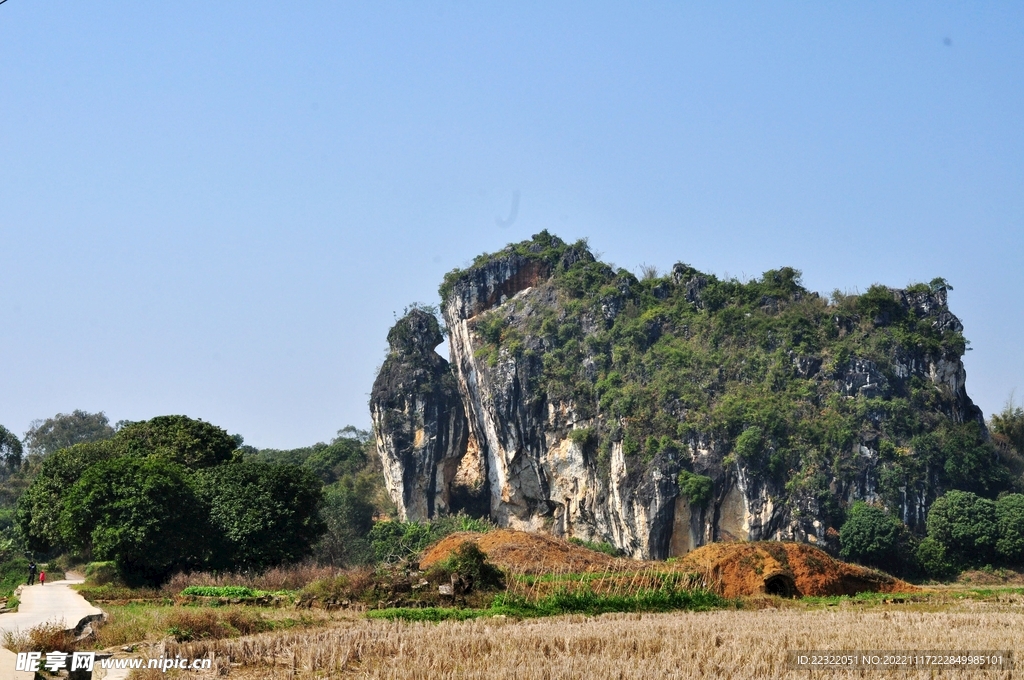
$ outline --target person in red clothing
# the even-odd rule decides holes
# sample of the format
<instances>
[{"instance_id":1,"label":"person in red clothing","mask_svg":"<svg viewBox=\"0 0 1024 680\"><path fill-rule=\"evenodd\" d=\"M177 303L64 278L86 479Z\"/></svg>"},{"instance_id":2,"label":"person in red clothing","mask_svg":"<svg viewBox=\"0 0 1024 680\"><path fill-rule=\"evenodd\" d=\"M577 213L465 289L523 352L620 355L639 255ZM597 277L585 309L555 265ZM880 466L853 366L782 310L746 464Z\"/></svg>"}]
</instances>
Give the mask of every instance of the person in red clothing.
<instances>
[{"instance_id":1,"label":"person in red clothing","mask_svg":"<svg viewBox=\"0 0 1024 680\"><path fill-rule=\"evenodd\" d=\"M40 585L45 585L45 571L41 570L39 574L39 579Z\"/></svg>"}]
</instances>

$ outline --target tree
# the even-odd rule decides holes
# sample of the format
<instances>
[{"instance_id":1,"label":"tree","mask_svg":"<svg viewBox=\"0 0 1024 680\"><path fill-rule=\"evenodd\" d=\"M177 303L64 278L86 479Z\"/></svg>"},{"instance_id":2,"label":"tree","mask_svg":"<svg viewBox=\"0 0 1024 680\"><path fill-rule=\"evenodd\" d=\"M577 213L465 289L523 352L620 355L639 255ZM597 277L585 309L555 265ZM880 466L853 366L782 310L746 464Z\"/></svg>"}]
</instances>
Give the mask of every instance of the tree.
<instances>
[{"instance_id":1,"label":"tree","mask_svg":"<svg viewBox=\"0 0 1024 680\"><path fill-rule=\"evenodd\" d=\"M972 566L981 566L993 563L999 533L994 503L969 492L959 491L949 491L933 503L926 520L927 535L943 546L950 564L959 570Z\"/></svg>"},{"instance_id":2,"label":"tree","mask_svg":"<svg viewBox=\"0 0 1024 680\"><path fill-rule=\"evenodd\" d=\"M6 469L8 473L13 472L21 467L23 449L21 441L5 427L0 424L0 462Z\"/></svg>"},{"instance_id":3,"label":"tree","mask_svg":"<svg viewBox=\"0 0 1024 680\"><path fill-rule=\"evenodd\" d=\"M1017 567L1024 566L1024 494L1007 494L996 501L995 508L999 531L999 535L996 546L996 551L999 558L1006 563Z\"/></svg>"},{"instance_id":4,"label":"tree","mask_svg":"<svg viewBox=\"0 0 1024 680\"><path fill-rule=\"evenodd\" d=\"M925 537L918 545L915 556L918 564L923 572L932 578L943 579L955 576L957 571L947 557L945 547L938 541L930 537Z\"/></svg>"},{"instance_id":5,"label":"tree","mask_svg":"<svg viewBox=\"0 0 1024 680\"><path fill-rule=\"evenodd\" d=\"M1020 406L1014 406L1012 394L1001 412L992 416L990 422L990 427L995 445L1003 455L1009 466L1013 468L1019 476L1024 469L1024 409Z\"/></svg>"},{"instance_id":6,"label":"tree","mask_svg":"<svg viewBox=\"0 0 1024 680\"><path fill-rule=\"evenodd\" d=\"M841 556L846 560L852 560L895 573L903 571L905 564L903 549L906 544L906 528L901 521L881 508L857 502L852 507L845 522L840 529Z\"/></svg>"},{"instance_id":7,"label":"tree","mask_svg":"<svg viewBox=\"0 0 1024 680\"><path fill-rule=\"evenodd\" d=\"M90 466L116 456L115 450L109 442L79 443L53 452L43 461L35 479L18 501L17 521L31 551L48 552L62 545L63 536L60 530L60 520L64 506L66 493L83 475Z\"/></svg>"},{"instance_id":8,"label":"tree","mask_svg":"<svg viewBox=\"0 0 1024 680\"><path fill-rule=\"evenodd\" d=\"M39 456L47 456L59 450L76 444L97 442L111 438L116 432L103 412L91 413L77 409L70 414L59 413L51 418L33 421L29 430L25 433L24 442L29 454Z\"/></svg>"},{"instance_id":9,"label":"tree","mask_svg":"<svg viewBox=\"0 0 1024 680\"><path fill-rule=\"evenodd\" d=\"M333 484L344 476L354 474L366 464L366 458L363 448L363 444L354 438L336 438L330 446L319 445L314 447L314 451L303 461L302 466L310 471L320 479L326 485Z\"/></svg>"},{"instance_id":10,"label":"tree","mask_svg":"<svg viewBox=\"0 0 1024 680\"><path fill-rule=\"evenodd\" d=\"M113 442L122 454L138 456L158 456L179 464L190 470L213 466L228 461L237 447L236 440L223 429L203 421L179 415L157 417L148 421L127 424L117 432Z\"/></svg>"},{"instance_id":11,"label":"tree","mask_svg":"<svg viewBox=\"0 0 1024 680\"><path fill-rule=\"evenodd\" d=\"M120 576L129 584L159 584L176 571L198 567L204 563L207 551L206 513L194 490L193 483L184 467L165 459L121 457L99 462L89 467L68 492L60 518L60 526L63 542L84 556L102 560L113 560Z\"/></svg>"},{"instance_id":12,"label":"tree","mask_svg":"<svg viewBox=\"0 0 1024 680\"><path fill-rule=\"evenodd\" d=\"M324 498L321 514L326 530L315 547L315 554L318 560L337 566L347 566L372 560L372 549L366 537L372 528L375 508L372 499L375 491L374 480L364 475L356 477L347 476L324 489Z\"/></svg>"},{"instance_id":13,"label":"tree","mask_svg":"<svg viewBox=\"0 0 1024 680\"><path fill-rule=\"evenodd\" d=\"M945 459L944 468L951 487L993 497L1000 491L1010 488L1013 482L1011 474L1006 467L998 464L998 456L994 447L984 439L981 429L976 422L954 425L949 425L942 430L942 453Z\"/></svg>"},{"instance_id":14,"label":"tree","mask_svg":"<svg viewBox=\"0 0 1024 680\"><path fill-rule=\"evenodd\" d=\"M198 487L210 509L210 519L219 537L212 563L215 567L226 568L261 569L298 560L311 554L313 545L323 532L324 524L320 516L322 493L320 482L308 471L292 465L242 461L205 469L197 473Z\"/></svg>"},{"instance_id":15,"label":"tree","mask_svg":"<svg viewBox=\"0 0 1024 680\"><path fill-rule=\"evenodd\" d=\"M993 431L1007 438L1018 452L1024 454L1024 408L1013 405L1011 401L1005 405L1003 411L992 416L991 421Z\"/></svg>"}]
</instances>

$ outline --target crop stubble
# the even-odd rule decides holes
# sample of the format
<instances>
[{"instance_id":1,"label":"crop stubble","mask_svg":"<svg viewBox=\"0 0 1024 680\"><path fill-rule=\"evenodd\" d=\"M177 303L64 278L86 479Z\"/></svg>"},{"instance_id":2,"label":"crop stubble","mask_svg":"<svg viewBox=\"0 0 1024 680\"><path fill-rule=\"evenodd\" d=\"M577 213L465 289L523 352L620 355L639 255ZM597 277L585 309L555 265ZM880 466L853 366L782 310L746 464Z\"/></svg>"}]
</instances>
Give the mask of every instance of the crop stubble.
<instances>
[{"instance_id":1,"label":"crop stubble","mask_svg":"<svg viewBox=\"0 0 1024 680\"><path fill-rule=\"evenodd\" d=\"M572 616L522 621L491 619L435 624L352 620L330 629L313 632L267 634L243 639L168 645L167 653L193 657L214 653L220 666L231 667L231 677L272 678L355 676L386 679L469 678L527 679L540 678L703 678L866 677L859 671L816 673L790 671L785 667L786 649L849 650L915 649L920 650L1013 650L1016 657L1024 650L1024 609L1020 601L994 606L971 602L952 611L902 611L893 607L863 610L853 607L820 610L774 609L665 614L623 614L594 617ZM941 673L942 678L979 678L978 671L954 670ZM984 672L985 678L1012 677L1009 673ZM925 677L900 671L899 678ZM892 677L883 671L878 677Z\"/></svg>"}]
</instances>

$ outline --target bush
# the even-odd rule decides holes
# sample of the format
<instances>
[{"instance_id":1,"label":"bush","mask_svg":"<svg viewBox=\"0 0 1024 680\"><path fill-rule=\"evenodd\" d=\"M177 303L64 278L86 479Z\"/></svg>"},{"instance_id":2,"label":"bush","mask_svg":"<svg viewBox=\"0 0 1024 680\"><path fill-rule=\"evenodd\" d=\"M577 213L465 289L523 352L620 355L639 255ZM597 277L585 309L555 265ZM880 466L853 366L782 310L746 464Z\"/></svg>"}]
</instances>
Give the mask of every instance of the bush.
<instances>
[{"instance_id":1,"label":"bush","mask_svg":"<svg viewBox=\"0 0 1024 680\"><path fill-rule=\"evenodd\" d=\"M3 635L3 646L15 652L39 652L46 653L55 651L60 652L70 653L76 650L74 635L64 627L64 623L60 620L53 620L31 628L24 632L13 630L5 631Z\"/></svg>"},{"instance_id":2,"label":"bush","mask_svg":"<svg viewBox=\"0 0 1024 680\"><path fill-rule=\"evenodd\" d=\"M110 560L105 562L93 562L88 564L85 569L86 582L88 585L99 586L105 585L113 583L117 580L117 572L115 563Z\"/></svg>"},{"instance_id":3,"label":"bush","mask_svg":"<svg viewBox=\"0 0 1024 680\"><path fill-rule=\"evenodd\" d=\"M372 562L373 554L367 535L373 527L373 516L375 509L371 499L373 491L373 480L366 475L355 477L347 476L335 483L324 488L324 500L321 515L327 529L314 548L314 554L318 562L338 566L352 566Z\"/></svg>"},{"instance_id":4,"label":"bush","mask_svg":"<svg viewBox=\"0 0 1024 680\"><path fill-rule=\"evenodd\" d=\"M459 545L453 553L442 562L432 567L428 575L435 578L442 575L443 580L451 580L460 584L462 592L494 589L503 587L503 576L500 570L486 561L486 555L477 544L471 541L465 541Z\"/></svg>"},{"instance_id":5,"label":"bush","mask_svg":"<svg viewBox=\"0 0 1024 680\"><path fill-rule=\"evenodd\" d=\"M702 508L707 506L712 496L713 484L712 479L706 476L695 474L683 469L678 476L678 481L680 492L688 501L691 506L697 508Z\"/></svg>"},{"instance_id":6,"label":"bush","mask_svg":"<svg viewBox=\"0 0 1024 680\"><path fill-rule=\"evenodd\" d=\"M341 602L345 600L359 600L375 586L375 580L372 572L365 569L351 571L328 578L318 580L304 587L300 594L300 601L305 602L317 600L323 603L330 602Z\"/></svg>"},{"instance_id":7,"label":"bush","mask_svg":"<svg viewBox=\"0 0 1024 680\"><path fill-rule=\"evenodd\" d=\"M216 639L229 637L230 633L225 625L213 611L182 608L175 608L166 618L167 634L171 636L178 642L185 642L203 639Z\"/></svg>"},{"instance_id":8,"label":"bush","mask_svg":"<svg viewBox=\"0 0 1024 680\"><path fill-rule=\"evenodd\" d=\"M990 564L994 561L996 545L999 536L995 504L970 492L950 491L935 501L929 511L926 522L928 536L942 545L950 565L958 571L973 566L982 566Z\"/></svg>"},{"instance_id":9,"label":"bush","mask_svg":"<svg viewBox=\"0 0 1024 680\"><path fill-rule=\"evenodd\" d=\"M906 527L899 520L880 508L857 502L851 508L847 520L840 529L840 554L844 560L850 560L895 573L905 572L905 559L903 555L907 540Z\"/></svg>"},{"instance_id":10,"label":"bush","mask_svg":"<svg viewBox=\"0 0 1024 680\"><path fill-rule=\"evenodd\" d=\"M998 499L995 504L996 515L999 529L999 537L996 544L996 551L1000 560L1010 565L1017 567L1024 566L1024 494L1008 494Z\"/></svg>"},{"instance_id":11,"label":"bush","mask_svg":"<svg viewBox=\"0 0 1024 680\"><path fill-rule=\"evenodd\" d=\"M26 582L28 574L29 560L23 557L13 557L0 564L0 595L6 596L10 596L18 586Z\"/></svg>"},{"instance_id":12,"label":"bush","mask_svg":"<svg viewBox=\"0 0 1024 680\"><path fill-rule=\"evenodd\" d=\"M470 531L484 533L494 527L489 521L460 514L438 518L430 522L413 522L385 521L376 523L368 536L378 562L390 563L415 557L428 546L453 533L461 531Z\"/></svg>"}]
</instances>

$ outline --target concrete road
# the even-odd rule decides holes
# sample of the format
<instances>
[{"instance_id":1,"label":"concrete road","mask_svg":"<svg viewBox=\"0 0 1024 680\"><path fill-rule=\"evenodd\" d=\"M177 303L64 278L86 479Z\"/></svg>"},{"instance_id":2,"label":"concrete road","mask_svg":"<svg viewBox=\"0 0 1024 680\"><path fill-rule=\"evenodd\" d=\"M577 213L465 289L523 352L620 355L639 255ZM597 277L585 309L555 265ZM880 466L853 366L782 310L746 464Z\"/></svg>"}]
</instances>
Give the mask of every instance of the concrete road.
<instances>
[{"instance_id":1,"label":"concrete road","mask_svg":"<svg viewBox=\"0 0 1024 680\"><path fill-rule=\"evenodd\" d=\"M49 583L45 585L23 586L20 596L20 606L17 612L0 615L0 636L7 631L24 631L42 624L55 621L61 622L66 629L74 629L84 617L96 615L102 615L102 611L89 603L68 585L82 583L82 579L69 579ZM33 673L15 671L16 654L6 649L0 649L0 680L31 680Z\"/></svg>"}]
</instances>

